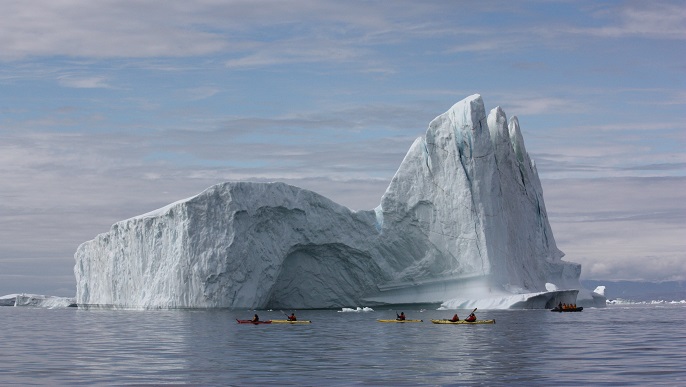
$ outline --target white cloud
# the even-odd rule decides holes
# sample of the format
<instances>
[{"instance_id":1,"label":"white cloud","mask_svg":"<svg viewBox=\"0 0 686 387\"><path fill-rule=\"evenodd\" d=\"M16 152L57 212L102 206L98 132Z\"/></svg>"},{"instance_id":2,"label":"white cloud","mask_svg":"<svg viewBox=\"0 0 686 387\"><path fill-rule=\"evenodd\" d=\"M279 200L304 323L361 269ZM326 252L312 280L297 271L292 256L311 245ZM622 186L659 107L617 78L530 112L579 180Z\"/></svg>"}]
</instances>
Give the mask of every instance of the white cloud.
<instances>
[{"instance_id":1,"label":"white cloud","mask_svg":"<svg viewBox=\"0 0 686 387\"><path fill-rule=\"evenodd\" d=\"M573 32L589 34L602 37L614 38L633 37L642 37L656 39L675 39L682 40L686 39L686 8L682 2L650 1L652 2L640 2L632 3L620 8L617 12L613 10L604 10L598 13L598 18L609 19L618 19L615 24L601 27L573 29Z\"/></svg>"},{"instance_id":2,"label":"white cloud","mask_svg":"<svg viewBox=\"0 0 686 387\"><path fill-rule=\"evenodd\" d=\"M631 178L542 180L546 205L558 247L566 253L565 260L582 263L582 277L589 279L633 279L654 280L671 279L686 280L686 241L683 237L683 231L686 224L686 177L672 178Z\"/></svg>"},{"instance_id":3,"label":"white cloud","mask_svg":"<svg viewBox=\"0 0 686 387\"><path fill-rule=\"evenodd\" d=\"M206 86L208 87L200 87L184 90L180 92L191 100L201 100L209 98L215 95L220 92L221 92L221 88Z\"/></svg>"},{"instance_id":4,"label":"white cloud","mask_svg":"<svg viewBox=\"0 0 686 387\"><path fill-rule=\"evenodd\" d=\"M73 88L112 88L112 86L107 83L107 78L100 76L82 77L69 75L58 76L58 82L61 86Z\"/></svg>"}]
</instances>

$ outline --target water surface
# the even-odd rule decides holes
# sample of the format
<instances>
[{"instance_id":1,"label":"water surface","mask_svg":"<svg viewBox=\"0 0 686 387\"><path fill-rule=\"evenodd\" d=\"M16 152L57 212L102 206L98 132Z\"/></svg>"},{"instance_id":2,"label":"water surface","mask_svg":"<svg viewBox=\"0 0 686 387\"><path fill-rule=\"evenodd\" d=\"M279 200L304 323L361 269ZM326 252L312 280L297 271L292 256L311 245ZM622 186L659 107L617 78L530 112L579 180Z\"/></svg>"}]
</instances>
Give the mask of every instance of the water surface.
<instances>
[{"instance_id":1,"label":"water surface","mask_svg":"<svg viewBox=\"0 0 686 387\"><path fill-rule=\"evenodd\" d=\"M298 311L298 318L313 320L310 325L238 325L234 319L250 319L255 311L203 310L86 310L73 308L51 309L24 307L0 307L0 328L4 335L0 343L0 385L155 384L234 385L468 385L472 384L601 385L686 385L686 330L683 322L686 317L686 305L677 305L624 305L573 313L554 313L546 310L502 311L476 311L480 319L496 319L495 325L437 325L429 323L431 319L451 317L454 311L403 310L409 318L424 319L423 323L401 324L378 323L375 319L395 317L395 310L378 309L373 312L343 313L333 310ZM281 311L257 311L262 319L284 319ZM470 311L458 311L463 318Z\"/></svg>"}]
</instances>

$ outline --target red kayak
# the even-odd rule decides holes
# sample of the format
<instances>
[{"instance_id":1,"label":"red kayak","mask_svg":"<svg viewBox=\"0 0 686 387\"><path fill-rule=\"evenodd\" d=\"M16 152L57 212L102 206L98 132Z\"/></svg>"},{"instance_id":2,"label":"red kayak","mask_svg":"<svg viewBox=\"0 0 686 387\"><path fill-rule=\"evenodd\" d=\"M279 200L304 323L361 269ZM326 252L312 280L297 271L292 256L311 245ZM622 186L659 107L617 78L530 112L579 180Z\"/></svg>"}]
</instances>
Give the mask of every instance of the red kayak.
<instances>
[{"instance_id":1,"label":"red kayak","mask_svg":"<svg viewBox=\"0 0 686 387\"><path fill-rule=\"evenodd\" d=\"M255 321L249 320L242 320L236 319L237 323L242 324L256 324L254 325L261 324L271 324L272 322L271 320L261 321L253 322Z\"/></svg>"}]
</instances>

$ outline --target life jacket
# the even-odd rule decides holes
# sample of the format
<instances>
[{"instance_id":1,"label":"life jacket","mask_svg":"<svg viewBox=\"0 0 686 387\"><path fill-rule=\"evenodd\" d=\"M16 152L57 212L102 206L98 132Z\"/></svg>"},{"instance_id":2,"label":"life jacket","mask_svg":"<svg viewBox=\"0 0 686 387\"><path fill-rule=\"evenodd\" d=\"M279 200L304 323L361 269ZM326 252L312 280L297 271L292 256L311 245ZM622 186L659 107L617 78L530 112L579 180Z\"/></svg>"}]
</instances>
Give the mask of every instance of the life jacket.
<instances>
[{"instance_id":1,"label":"life jacket","mask_svg":"<svg viewBox=\"0 0 686 387\"><path fill-rule=\"evenodd\" d=\"M459 321L459 318L457 314L455 314L450 320L450 321L455 322Z\"/></svg>"},{"instance_id":2,"label":"life jacket","mask_svg":"<svg viewBox=\"0 0 686 387\"><path fill-rule=\"evenodd\" d=\"M472 314L467 318L464 320L468 322L472 322L476 321L476 316Z\"/></svg>"},{"instance_id":3,"label":"life jacket","mask_svg":"<svg viewBox=\"0 0 686 387\"><path fill-rule=\"evenodd\" d=\"M288 320L291 321L297 321L297 319L295 315L293 314L290 316L288 316Z\"/></svg>"}]
</instances>

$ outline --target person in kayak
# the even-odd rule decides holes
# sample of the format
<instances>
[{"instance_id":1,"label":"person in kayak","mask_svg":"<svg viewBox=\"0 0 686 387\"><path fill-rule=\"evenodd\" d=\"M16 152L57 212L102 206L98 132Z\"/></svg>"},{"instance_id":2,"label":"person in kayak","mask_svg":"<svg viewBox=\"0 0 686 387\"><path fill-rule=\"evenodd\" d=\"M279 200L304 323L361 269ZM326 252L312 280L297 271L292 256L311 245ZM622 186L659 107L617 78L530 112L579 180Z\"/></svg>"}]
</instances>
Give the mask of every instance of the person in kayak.
<instances>
[{"instance_id":1,"label":"person in kayak","mask_svg":"<svg viewBox=\"0 0 686 387\"><path fill-rule=\"evenodd\" d=\"M289 316L287 316L289 321L297 321L297 319L294 313L293 313Z\"/></svg>"},{"instance_id":2,"label":"person in kayak","mask_svg":"<svg viewBox=\"0 0 686 387\"><path fill-rule=\"evenodd\" d=\"M455 315L448 321L455 322L459 321L459 318L457 314L453 314Z\"/></svg>"},{"instance_id":3,"label":"person in kayak","mask_svg":"<svg viewBox=\"0 0 686 387\"><path fill-rule=\"evenodd\" d=\"M402 321L406 319L405 316L404 312L401 312L400 315L396 314L397 317L396 320Z\"/></svg>"},{"instance_id":4,"label":"person in kayak","mask_svg":"<svg viewBox=\"0 0 686 387\"><path fill-rule=\"evenodd\" d=\"M465 321L470 322L474 322L476 321L476 317L474 313L472 312L465 320Z\"/></svg>"},{"instance_id":5,"label":"person in kayak","mask_svg":"<svg viewBox=\"0 0 686 387\"><path fill-rule=\"evenodd\" d=\"M255 314L252 320L252 322L256 323L259 322L259 316L256 314Z\"/></svg>"}]
</instances>

